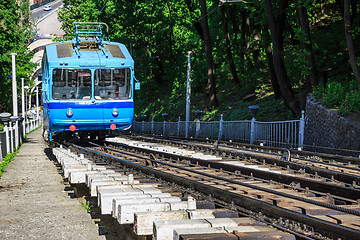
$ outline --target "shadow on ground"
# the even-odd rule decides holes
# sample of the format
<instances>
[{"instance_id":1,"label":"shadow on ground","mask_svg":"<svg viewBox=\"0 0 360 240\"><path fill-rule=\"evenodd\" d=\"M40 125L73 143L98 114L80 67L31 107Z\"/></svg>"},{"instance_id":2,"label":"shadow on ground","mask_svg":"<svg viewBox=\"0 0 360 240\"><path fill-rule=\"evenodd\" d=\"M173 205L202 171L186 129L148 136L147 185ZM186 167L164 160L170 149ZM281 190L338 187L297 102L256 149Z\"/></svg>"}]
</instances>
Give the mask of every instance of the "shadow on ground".
<instances>
[{"instance_id":1,"label":"shadow on ground","mask_svg":"<svg viewBox=\"0 0 360 240\"><path fill-rule=\"evenodd\" d=\"M110 215L102 215L100 209L97 204L97 197L92 197L86 184L73 184L72 186L64 176L61 166L52 152L52 148L46 148L44 151L50 160L56 165L57 171L63 178L64 191L66 191L69 197L78 199L79 205L83 207L91 216L94 221L94 223L98 225L98 229L99 235L104 235L107 240L150 240L152 236L137 236L133 231L133 224L119 224L117 220Z\"/></svg>"}]
</instances>

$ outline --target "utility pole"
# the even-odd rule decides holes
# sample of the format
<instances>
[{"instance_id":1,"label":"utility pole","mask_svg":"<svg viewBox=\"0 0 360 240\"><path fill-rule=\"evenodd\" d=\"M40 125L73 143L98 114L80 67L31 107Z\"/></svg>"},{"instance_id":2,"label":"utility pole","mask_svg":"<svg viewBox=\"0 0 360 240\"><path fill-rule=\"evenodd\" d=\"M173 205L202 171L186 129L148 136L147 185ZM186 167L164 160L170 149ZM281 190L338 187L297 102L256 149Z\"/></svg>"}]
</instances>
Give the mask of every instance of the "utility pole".
<instances>
[{"instance_id":1,"label":"utility pole","mask_svg":"<svg viewBox=\"0 0 360 240\"><path fill-rule=\"evenodd\" d=\"M192 51L188 51L187 53L188 55L187 80L186 97L186 115L185 132L185 136L187 139L188 135L188 124L190 120L190 105L191 87L191 55Z\"/></svg>"},{"instance_id":2,"label":"utility pole","mask_svg":"<svg viewBox=\"0 0 360 240\"><path fill-rule=\"evenodd\" d=\"M12 57L12 86L13 104L13 116L18 116L18 110L17 95L17 91L16 72L16 61L15 56L18 54L14 53L11 53ZM15 126L15 141L16 147L18 146L19 142L18 125L18 121L16 121Z\"/></svg>"},{"instance_id":3,"label":"utility pole","mask_svg":"<svg viewBox=\"0 0 360 240\"><path fill-rule=\"evenodd\" d=\"M22 117L24 118L23 123L23 137L24 137L26 133L25 129L26 131L25 127L26 125L25 118L25 103L26 101L24 93L24 86L25 88L24 82L24 78L21 78L22 84Z\"/></svg>"},{"instance_id":4,"label":"utility pole","mask_svg":"<svg viewBox=\"0 0 360 240\"><path fill-rule=\"evenodd\" d=\"M36 90L36 127L40 126L40 122L39 107L39 88L37 85Z\"/></svg>"}]
</instances>

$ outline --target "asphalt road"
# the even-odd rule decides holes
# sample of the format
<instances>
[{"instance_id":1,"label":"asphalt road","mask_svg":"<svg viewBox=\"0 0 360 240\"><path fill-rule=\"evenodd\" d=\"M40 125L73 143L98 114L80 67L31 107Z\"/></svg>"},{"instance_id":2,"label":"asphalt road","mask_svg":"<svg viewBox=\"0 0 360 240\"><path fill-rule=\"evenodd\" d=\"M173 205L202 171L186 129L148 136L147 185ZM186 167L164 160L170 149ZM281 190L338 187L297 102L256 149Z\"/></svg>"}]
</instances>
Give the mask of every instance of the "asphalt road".
<instances>
[{"instance_id":1,"label":"asphalt road","mask_svg":"<svg viewBox=\"0 0 360 240\"><path fill-rule=\"evenodd\" d=\"M39 7L31 11L31 18L32 22L36 23L39 19L43 17L51 11L49 11L44 11L44 6ZM52 7L52 10L56 10L55 9L63 4L62 1L63 0L56 0L52 2L48 4L46 4Z\"/></svg>"},{"instance_id":2,"label":"asphalt road","mask_svg":"<svg viewBox=\"0 0 360 240\"><path fill-rule=\"evenodd\" d=\"M57 17L58 15L56 9L62 6L62 2L61 0L57 0L48 5L52 6L52 10L50 11L45 11L43 10L43 6L39 8L32 11L32 18L37 25L36 26L37 30L37 34L42 37L51 38L54 34L59 35L64 34L64 31L60 29L62 24L58 21ZM41 20L40 22L38 21Z\"/></svg>"}]
</instances>

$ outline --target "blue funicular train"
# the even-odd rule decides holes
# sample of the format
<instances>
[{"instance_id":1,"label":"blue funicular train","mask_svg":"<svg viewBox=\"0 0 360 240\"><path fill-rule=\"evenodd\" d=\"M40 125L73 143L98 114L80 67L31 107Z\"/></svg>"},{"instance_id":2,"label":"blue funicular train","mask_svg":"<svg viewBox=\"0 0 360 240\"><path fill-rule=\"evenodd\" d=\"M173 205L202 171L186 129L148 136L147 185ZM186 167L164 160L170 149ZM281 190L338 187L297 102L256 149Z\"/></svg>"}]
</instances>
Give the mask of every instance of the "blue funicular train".
<instances>
[{"instance_id":1,"label":"blue funicular train","mask_svg":"<svg viewBox=\"0 0 360 240\"><path fill-rule=\"evenodd\" d=\"M42 62L42 77L43 125L43 137L51 142L54 137L66 137L75 134L83 138L103 139L115 130L126 130L131 126L134 114L133 92L135 79L136 90L140 88L134 76L134 61L124 44L103 40L103 28L109 29L105 23L96 23L80 22L75 24L75 38L71 41L65 41L47 45L44 54Z\"/></svg>"}]
</instances>

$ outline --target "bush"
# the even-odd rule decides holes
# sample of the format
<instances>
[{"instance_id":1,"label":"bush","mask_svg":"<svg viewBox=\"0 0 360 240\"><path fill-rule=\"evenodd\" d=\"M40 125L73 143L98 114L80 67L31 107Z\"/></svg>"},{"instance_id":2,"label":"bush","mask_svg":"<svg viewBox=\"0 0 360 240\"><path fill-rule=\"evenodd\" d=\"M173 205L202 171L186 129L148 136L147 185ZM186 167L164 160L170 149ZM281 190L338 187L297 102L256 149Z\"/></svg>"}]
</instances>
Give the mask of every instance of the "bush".
<instances>
[{"instance_id":1,"label":"bush","mask_svg":"<svg viewBox=\"0 0 360 240\"><path fill-rule=\"evenodd\" d=\"M332 82L328 83L326 87L320 86L313 91L313 96L318 99L322 101L325 106L329 108L334 108L339 110L341 115L345 115L349 112L360 112L360 93L359 84L354 81L346 82L342 83L336 82Z\"/></svg>"}]
</instances>

